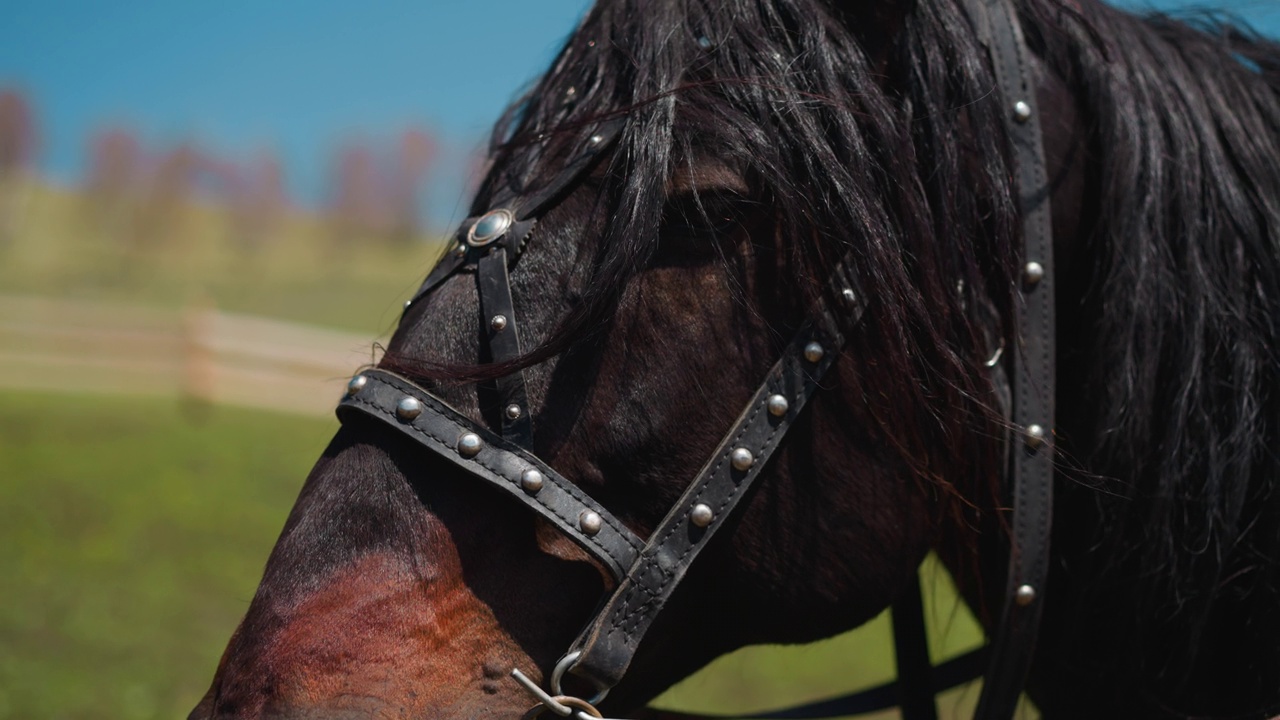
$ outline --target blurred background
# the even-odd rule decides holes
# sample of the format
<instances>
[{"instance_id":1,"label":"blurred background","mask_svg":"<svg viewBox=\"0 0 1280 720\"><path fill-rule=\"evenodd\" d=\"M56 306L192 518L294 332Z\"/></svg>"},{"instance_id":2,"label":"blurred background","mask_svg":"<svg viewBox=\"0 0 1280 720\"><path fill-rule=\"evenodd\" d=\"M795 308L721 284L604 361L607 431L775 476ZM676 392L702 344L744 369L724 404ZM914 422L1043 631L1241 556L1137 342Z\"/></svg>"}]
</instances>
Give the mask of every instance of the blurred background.
<instances>
[{"instance_id":1,"label":"blurred background","mask_svg":"<svg viewBox=\"0 0 1280 720\"><path fill-rule=\"evenodd\" d=\"M374 342L390 335L400 307L438 256L442 237L464 216L466 197L478 179L488 129L505 105L545 67L588 3L583 0L343 3L321 2L129 3L6 1L0 11L0 614L0 718L183 718L207 687L222 649L254 591L261 568L305 475L336 427L331 408L348 373L374 358ZM893 674L884 618L853 634L804 648L751 649L722 660L661 698L664 706L732 712L762 709L885 680ZM971 619L954 601L945 574L926 566L935 658L957 653L979 641ZM1244 0L1223 6L1267 34L1280 36L1280 2ZM972 688L948 695L943 706L962 712L976 696Z\"/></svg>"}]
</instances>

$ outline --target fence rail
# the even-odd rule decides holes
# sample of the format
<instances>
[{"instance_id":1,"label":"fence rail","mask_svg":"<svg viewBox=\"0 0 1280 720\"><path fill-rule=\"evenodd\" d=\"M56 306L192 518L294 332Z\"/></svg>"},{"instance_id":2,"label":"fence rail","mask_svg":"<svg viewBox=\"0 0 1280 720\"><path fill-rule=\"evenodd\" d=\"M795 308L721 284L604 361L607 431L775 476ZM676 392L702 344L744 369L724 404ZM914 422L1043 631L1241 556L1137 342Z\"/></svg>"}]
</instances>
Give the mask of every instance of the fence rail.
<instances>
[{"instance_id":1,"label":"fence rail","mask_svg":"<svg viewBox=\"0 0 1280 720\"><path fill-rule=\"evenodd\" d=\"M376 359L371 336L227 312L196 306L181 310L165 310L126 304L19 296L0 296L0 388L187 397L199 400L308 415L330 414L351 371Z\"/></svg>"}]
</instances>

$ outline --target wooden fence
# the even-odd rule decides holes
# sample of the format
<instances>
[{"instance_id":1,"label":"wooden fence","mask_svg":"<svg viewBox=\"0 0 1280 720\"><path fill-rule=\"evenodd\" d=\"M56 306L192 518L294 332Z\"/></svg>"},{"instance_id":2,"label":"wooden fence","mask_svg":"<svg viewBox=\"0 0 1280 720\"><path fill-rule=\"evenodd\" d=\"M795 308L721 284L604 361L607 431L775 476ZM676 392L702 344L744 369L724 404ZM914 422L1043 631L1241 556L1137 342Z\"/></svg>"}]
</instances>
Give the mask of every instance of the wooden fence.
<instances>
[{"instance_id":1,"label":"wooden fence","mask_svg":"<svg viewBox=\"0 0 1280 720\"><path fill-rule=\"evenodd\" d=\"M373 338L364 335L226 312L198 306L179 311L122 304L17 296L0 296L0 387L36 390L188 397L199 400L310 415L330 414L352 371L375 360Z\"/></svg>"}]
</instances>

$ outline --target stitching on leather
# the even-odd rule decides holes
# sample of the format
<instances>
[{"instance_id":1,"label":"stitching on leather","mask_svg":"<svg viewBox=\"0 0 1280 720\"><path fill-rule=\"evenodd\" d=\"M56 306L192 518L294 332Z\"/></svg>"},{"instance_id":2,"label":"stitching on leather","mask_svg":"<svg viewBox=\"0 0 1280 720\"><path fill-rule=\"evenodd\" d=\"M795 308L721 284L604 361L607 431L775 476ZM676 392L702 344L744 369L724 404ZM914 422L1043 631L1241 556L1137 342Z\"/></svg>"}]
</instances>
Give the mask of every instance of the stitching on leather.
<instances>
[{"instance_id":1,"label":"stitching on leather","mask_svg":"<svg viewBox=\"0 0 1280 720\"><path fill-rule=\"evenodd\" d=\"M604 508L596 503L566 479L562 482L558 473L544 463L526 457L523 453L499 448L499 451L513 455L532 466L540 469L553 484L571 498L587 509L599 513L607 526L614 530L630 546L635 550L639 550L638 539L633 539L618 521L610 516ZM385 371L375 371L368 376L373 380L399 391L411 395L433 408L445 421L467 428L449 416L455 412L429 394ZM511 477L477 459L472 460L497 475L513 483L518 482L518 478ZM451 453L454 449L447 439L443 440L437 438ZM397 418L397 425L418 430L417 425L401 423ZM534 496L530 498L541 505L546 506L544 502ZM385 415L390 412L379 408Z\"/></svg>"},{"instance_id":2,"label":"stitching on leather","mask_svg":"<svg viewBox=\"0 0 1280 720\"><path fill-rule=\"evenodd\" d=\"M591 545L595 546L625 574L626 565L625 558L619 558L595 536L590 536L580 532L574 525L576 518L567 517L545 502L534 497L530 499L567 524L571 535L581 538ZM433 441L447 451L453 451L453 447L447 439L438 436L414 424L401 423L393 412L360 396L346 398L345 402L362 405L390 418L395 419L397 427L413 432ZM516 482L500 470L477 458L471 460L494 475L512 483ZM600 513L595 509L587 506L583 508L598 512L608 527L629 545L629 539L617 530L605 515ZM373 377L372 379L400 391L407 392L402 388L381 378ZM551 476L547 475L552 484L563 492L567 489ZM513 487L505 484L498 484L504 487ZM434 403L427 402L434 407Z\"/></svg>"},{"instance_id":3,"label":"stitching on leather","mask_svg":"<svg viewBox=\"0 0 1280 720\"><path fill-rule=\"evenodd\" d=\"M629 578L630 585L611 615L609 624L621 630L629 642L656 599L666 594L666 589L674 578L676 573L667 570L659 564L655 555L646 555L642 571L655 567L664 577L657 589L653 590ZM757 459L757 465L723 497L715 512L718 517L724 509L733 503L741 490L748 485L747 478L752 478L763 470L764 457ZM719 477L720 471L734 448L730 447L706 478L692 499L690 507L703 497L710 487ZM766 391L734 439L733 446L749 431L753 429L760 412L767 404L770 393ZM775 381L779 382L796 370L797 354L789 350L784 355ZM759 445L758 453L762 455L772 444L780 429L791 424L787 422L775 425ZM817 385L811 374L803 373L804 383L801 393L806 401ZM655 547L662 547L684 523L677 519L665 532ZM691 542L675 561L675 567L680 567L687 556L702 546L702 542ZM647 597L633 608L629 609L637 589L643 591ZM824 371L834 360L834 354L817 366ZM644 572L634 574L637 578Z\"/></svg>"}]
</instances>

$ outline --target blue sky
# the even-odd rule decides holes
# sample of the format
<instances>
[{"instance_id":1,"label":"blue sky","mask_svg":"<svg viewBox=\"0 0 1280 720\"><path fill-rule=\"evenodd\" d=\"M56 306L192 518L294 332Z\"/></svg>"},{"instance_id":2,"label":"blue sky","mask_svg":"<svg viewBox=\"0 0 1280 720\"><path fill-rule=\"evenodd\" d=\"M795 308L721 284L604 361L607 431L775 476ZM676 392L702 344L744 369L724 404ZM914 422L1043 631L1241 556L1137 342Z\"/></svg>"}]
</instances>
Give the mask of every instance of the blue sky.
<instances>
[{"instance_id":1,"label":"blue sky","mask_svg":"<svg viewBox=\"0 0 1280 720\"><path fill-rule=\"evenodd\" d=\"M273 148L283 160L291 193L307 202L321 197L332 148L350 137L388 137L413 124L432 128L449 147L438 169L455 176L465 170L467 154L480 147L487 130L507 102L543 68L588 5L588 0L381 0L365 3L292 0L226 0L216 3L157 0L123 3L94 0L0 0L5 7L0 25L0 87L19 87L33 100L41 129L40 168L55 181L77 183L83 171L86 139L94 128L118 124L134 128L150 148L191 140L230 157L247 157L260 148ZM1271 36L1280 36L1280 0L1224 0L1216 4L1240 15ZM453 177L438 177L432 187L433 205L452 216L462 188ZM1189 4L1174 0L1127 5L1168 8Z\"/></svg>"}]
</instances>

